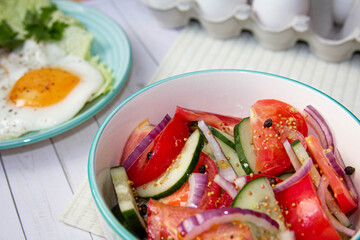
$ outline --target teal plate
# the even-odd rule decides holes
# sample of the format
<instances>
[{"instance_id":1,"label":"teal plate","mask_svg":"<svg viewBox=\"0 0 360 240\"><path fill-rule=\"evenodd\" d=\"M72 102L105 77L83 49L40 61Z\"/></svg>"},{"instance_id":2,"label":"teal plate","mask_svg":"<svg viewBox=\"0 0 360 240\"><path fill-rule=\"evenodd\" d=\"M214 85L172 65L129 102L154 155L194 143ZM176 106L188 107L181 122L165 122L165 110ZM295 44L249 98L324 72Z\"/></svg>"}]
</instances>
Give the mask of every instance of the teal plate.
<instances>
[{"instance_id":1,"label":"teal plate","mask_svg":"<svg viewBox=\"0 0 360 240\"><path fill-rule=\"evenodd\" d=\"M131 65L131 48L127 37L123 30L112 20L106 16L93 9L76 3L64 1L55 2L58 8L66 14L78 19L87 29L94 37L92 44L91 55L100 55L100 61L104 62L112 69L114 78L113 85L113 90L97 98L84 106L84 107L76 116L64 123L48 129L28 133L18 138L0 141L0 149L4 149L22 146L52 137L68 130L87 120L95 114L111 101L116 94L120 91L127 79Z\"/></svg>"}]
</instances>

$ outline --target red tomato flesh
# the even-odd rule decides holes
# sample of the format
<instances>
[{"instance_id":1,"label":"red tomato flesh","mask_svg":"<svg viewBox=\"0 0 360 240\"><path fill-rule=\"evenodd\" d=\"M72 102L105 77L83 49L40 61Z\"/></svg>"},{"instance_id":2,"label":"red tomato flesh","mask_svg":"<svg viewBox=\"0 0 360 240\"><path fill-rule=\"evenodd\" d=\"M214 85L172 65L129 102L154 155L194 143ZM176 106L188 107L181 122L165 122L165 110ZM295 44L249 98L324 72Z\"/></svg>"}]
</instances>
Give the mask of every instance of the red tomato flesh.
<instances>
[{"instance_id":1,"label":"red tomato flesh","mask_svg":"<svg viewBox=\"0 0 360 240\"><path fill-rule=\"evenodd\" d=\"M120 163L120 166L130 154L140 142L154 127L153 125L150 125L148 119L146 119L140 123L133 131L130 136L124 148L124 149Z\"/></svg>"},{"instance_id":2,"label":"red tomato flesh","mask_svg":"<svg viewBox=\"0 0 360 240\"><path fill-rule=\"evenodd\" d=\"M277 100L269 99L257 101L251 108L250 120L253 137L254 147L256 154L256 170L261 173L276 176L288 171L292 170L292 165L286 152L283 146L283 142L287 139L291 142L296 139L300 139L304 145L304 136L307 136L308 130L304 117L292 106L286 103ZM271 125L269 120L269 119L271 119Z\"/></svg>"},{"instance_id":3,"label":"red tomato flesh","mask_svg":"<svg viewBox=\"0 0 360 240\"><path fill-rule=\"evenodd\" d=\"M304 178L290 187L276 194L276 196L283 211L283 215L290 230L294 230L297 240L338 240L340 238L337 232L330 222L323 209L320 201L317 195L316 190L309 175L306 175Z\"/></svg>"},{"instance_id":4,"label":"red tomato flesh","mask_svg":"<svg viewBox=\"0 0 360 240\"><path fill-rule=\"evenodd\" d=\"M179 234L177 230L177 226L186 218L194 215L205 210L195 208L174 206L167 205L157 201L150 199L148 208L147 229L148 240L157 239L178 239ZM249 240L253 239L250 230L248 226L240 222L232 222L226 224L216 225L212 226L210 230L206 231L198 236L197 237L204 240L219 239L228 239Z\"/></svg>"},{"instance_id":5,"label":"red tomato flesh","mask_svg":"<svg viewBox=\"0 0 360 240\"><path fill-rule=\"evenodd\" d=\"M194 121L198 121L202 119L208 124L212 126L213 127L226 132L231 135L233 135L233 130L236 124L240 122L241 118L229 116L218 114L202 111L188 109L177 106L175 115L176 115L182 118L187 121L188 125L189 124Z\"/></svg>"},{"instance_id":6,"label":"red tomato flesh","mask_svg":"<svg viewBox=\"0 0 360 240\"><path fill-rule=\"evenodd\" d=\"M127 171L129 179L133 182L136 187L147 183L155 179L161 175L171 164L173 159L177 157L185 144L185 142L189 135L189 129L185 121L178 117L174 117L168 124L157 138L155 143L152 149L147 149L131 167ZM148 152L153 152L149 160L147 160L147 156Z\"/></svg>"},{"instance_id":7,"label":"red tomato flesh","mask_svg":"<svg viewBox=\"0 0 360 240\"><path fill-rule=\"evenodd\" d=\"M323 151L323 149L319 141L312 135L311 135L306 138L306 142L310 153L313 158L317 163L319 167L327 178L329 180L329 184L334 193L335 198L337 201L342 211L346 213L358 207L358 203L354 199L350 193L347 187L330 165L330 164Z\"/></svg>"}]
</instances>

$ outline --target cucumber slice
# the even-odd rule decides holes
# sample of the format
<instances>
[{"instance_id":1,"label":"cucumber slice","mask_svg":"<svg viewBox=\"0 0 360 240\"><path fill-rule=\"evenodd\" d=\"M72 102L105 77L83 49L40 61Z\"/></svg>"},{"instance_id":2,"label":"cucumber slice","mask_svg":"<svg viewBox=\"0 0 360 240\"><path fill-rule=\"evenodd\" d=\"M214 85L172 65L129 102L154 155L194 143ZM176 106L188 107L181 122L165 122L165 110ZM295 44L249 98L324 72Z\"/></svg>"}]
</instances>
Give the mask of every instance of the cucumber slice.
<instances>
[{"instance_id":1,"label":"cucumber slice","mask_svg":"<svg viewBox=\"0 0 360 240\"><path fill-rule=\"evenodd\" d=\"M272 188L267 178L265 176L263 177L255 178L247 183L240 191L234 200L232 204L233 207L238 207L242 208L249 209L267 214L272 218L279 223L279 230L281 231L286 229L284 222L284 218L279 207L274 195Z\"/></svg>"},{"instance_id":2,"label":"cucumber slice","mask_svg":"<svg viewBox=\"0 0 360 240\"><path fill-rule=\"evenodd\" d=\"M215 136L214 136L217 141L219 144L225 156L234 170L238 177L239 176L246 175L246 173L243 169L237 154L235 150L228 145L228 144L224 142L219 138ZM211 148L210 144L207 144L203 149L202 151L207 154L210 158L215 159L212 148Z\"/></svg>"},{"instance_id":3,"label":"cucumber slice","mask_svg":"<svg viewBox=\"0 0 360 240\"><path fill-rule=\"evenodd\" d=\"M165 197L170 195L176 191L187 181L189 176L194 170L198 162L200 154L204 144L204 136L197 129L188 139L185 144L178 158L175 159L168 169L172 169L164 172L161 176L154 180L148 183L141 186L137 187L137 192L139 197L146 199L150 198L157 199Z\"/></svg>"},{"instance_id":4,"label":"cucumber slice","mask_svg":"<svg viewBox=\"0 0 360 240\"><path fill-rule=\"evenodd\" d=\"M232 136L215 128L211 126L209 126L210 129L212 133L217 139L222 141L224 143L230 147L234 150L236 150L235 148L235 144Z\"/></svg>"},{"instance_id":5,"label":"cucumber slice","mask_svg":"<svg viewBox=\"0 0 360 240\"><path fill-rule=\"evenodd\" d=\"M122 216L126 223L126 225L130 231L137 235L137 236L142 237L146 236L146 230L145 232L146 225L144 220L141 216L138 209L137 204L134 197L132 188L129 184L129 180L124 166L119 166L110 168L110 172L115 191L117 196L118 204L121 214L116 213L116 208L114 212L117 217Z\"/></svg>"},{"instance_id":6,"label":"cucumber slice","mask_svg":"<svg viewBox=\"0 0 360 240\"><path fill-rule=\"evenodd\" d=\"M238 157L243 168L246 174L254 173L256 169L256 157L253 146L252 141L252 134L250 124L250 118L248 117L243 119L235 126L234 130L234 134L235 146Z\"/></svg>"}]
</instances>

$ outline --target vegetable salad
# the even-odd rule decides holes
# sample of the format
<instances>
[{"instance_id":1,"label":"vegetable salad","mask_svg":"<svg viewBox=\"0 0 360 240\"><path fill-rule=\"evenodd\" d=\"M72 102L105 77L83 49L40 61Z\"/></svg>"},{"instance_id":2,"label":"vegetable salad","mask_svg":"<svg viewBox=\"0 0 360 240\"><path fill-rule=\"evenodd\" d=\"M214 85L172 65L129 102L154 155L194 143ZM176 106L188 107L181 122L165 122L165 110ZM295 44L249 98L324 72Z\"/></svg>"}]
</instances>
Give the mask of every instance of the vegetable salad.
<instances>
[{"instance_id":1,"label":"vegetable salad","mask_svg":"<svg viewBox=\"0 0 360 240\"><path fill-rule=\"evenodd\" d=\"M353 237L356 233L349 218L358 207L358 195L350 178L356 169L344 164L329 127L317 109L310 105L300 111L289 104L275 99L263 99L256 102L251 106L249 115L242 118L177 107L173 116L166 115L157 125L151 125L147 119L138 125L129 138L123 152L119 165L111 168L111 174L118 203L112 210L114 214L123 225L136 236L142 239L345 239Z\"/></svg>"}]
</instances>

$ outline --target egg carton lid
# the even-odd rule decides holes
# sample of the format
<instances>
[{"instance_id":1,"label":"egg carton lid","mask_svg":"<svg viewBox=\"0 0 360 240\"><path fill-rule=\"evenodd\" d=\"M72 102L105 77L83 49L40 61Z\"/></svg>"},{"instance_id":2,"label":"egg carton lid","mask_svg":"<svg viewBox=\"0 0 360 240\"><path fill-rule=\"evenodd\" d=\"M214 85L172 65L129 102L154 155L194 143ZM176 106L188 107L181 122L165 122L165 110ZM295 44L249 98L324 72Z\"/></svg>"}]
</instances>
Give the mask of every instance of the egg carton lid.
<instances>
[{"instance_id":1,"label":"egg carton lid","mask_svg":"<svg viewBox=\"0 0 360 240\"><path fill-rule=\"evenodd\" d=\"M326 61L338 62L350 59L354 53L360 51L360 5L360 0L279 0L273 1L265 0L147 0L142 1L164 28L177 28L186 26L190 20L197 20L209 35L216 38L226 39L240 36L242 31L250 31L264 48L275 50L282 50L293 47L299 41L306 42L313 53L318 57Z\"/></svg>"}]
</instances>

